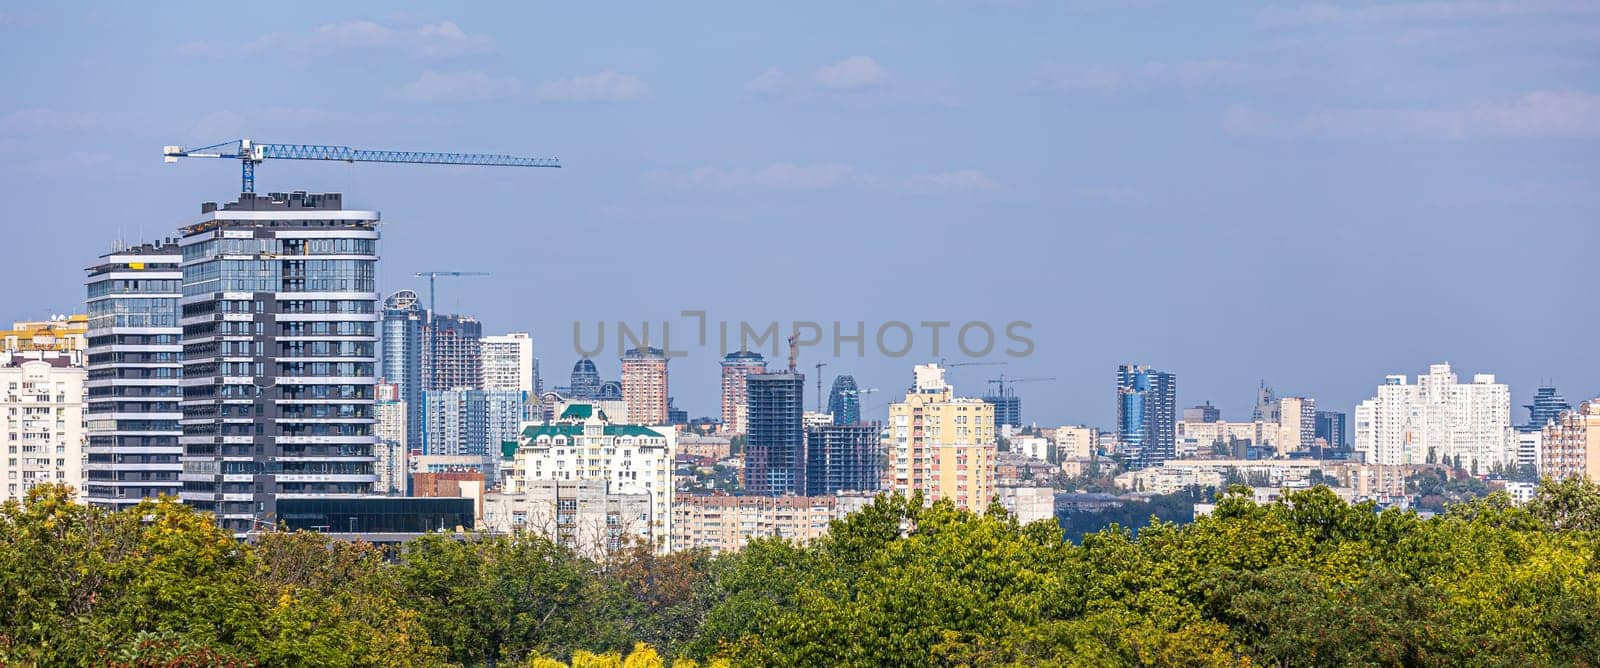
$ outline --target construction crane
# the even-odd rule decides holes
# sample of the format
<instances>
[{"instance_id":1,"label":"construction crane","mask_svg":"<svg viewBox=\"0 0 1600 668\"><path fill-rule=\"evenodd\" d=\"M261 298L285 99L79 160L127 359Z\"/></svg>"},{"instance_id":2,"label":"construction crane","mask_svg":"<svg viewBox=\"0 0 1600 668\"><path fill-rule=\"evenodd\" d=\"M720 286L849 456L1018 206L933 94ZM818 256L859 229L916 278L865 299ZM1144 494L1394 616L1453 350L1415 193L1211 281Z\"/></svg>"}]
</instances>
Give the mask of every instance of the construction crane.
<instances>
[{"instance_id":1,"label":"construction crane","mask_svg":"<svg viewBox=\"0 0 1600 668\"><path fill-rule=\"evenodd\" d=\"M318 160L323 161L396 163L560 168L560 161L555 158L530 158L496 154L447 153L357 149L345 146L261 143L248 139L238 139L211 145L193 148L169 145L163 148L164 163L175 163L180 158L223 158L240 160L242 167L242 193L254 193L255 166L268 159Z\"/></svg>"},{"instance_id":2,"label":"construction crane","mask_svg":"<svg viewBox=\"0 0 1600 668\"><path fill-rule=\"evenodd\" d=\"M946 368L960 367L965 366L997 366L1007 364L1003 361L995 362L972 361L966 362L946 363L946 358L940 358L939 362L939 366Z\"/></svg>"},{"instance_id":3,"label":"construction crane","mask_svg":"<svg viewBox=\"0 0 1600 668\"><path fill-rule=\"evenodd\" d=\"M436 271L418 272L414 274L417 277L424 277L428 278L429 298L430 296L428 308L430 313L434 312L436 304L436 291L435 282L437 277L466 277L489 276L486 272L437 271Z\"/></svg>"},{"instance_id":4,"label":"construction crane","mask_svg":"<svg viewBox=\"0 0 1600 668\"><path fill-rule=\"evenodd\" d=\"M826 362L818 362L814 365L816 370L816 380L817 392L816 403L817 407L816 412L821 414L822 410L822 369L828 365Z\"/></svg>"},{"instance_id":5,"label":"construction crane","mask_svg":"<svg viewBox=\"0 0 1600 668\"><path fill-rule=\"evenodd\" d=\"M1002 397L1010 396L1006 385L1027 382L1056 381L1056 377L1016 378L1008 378L1002 373L999 378L991 379L988 380L989 385L998 385L998 392L993 396Z\"/></svg>"}]
</instances>

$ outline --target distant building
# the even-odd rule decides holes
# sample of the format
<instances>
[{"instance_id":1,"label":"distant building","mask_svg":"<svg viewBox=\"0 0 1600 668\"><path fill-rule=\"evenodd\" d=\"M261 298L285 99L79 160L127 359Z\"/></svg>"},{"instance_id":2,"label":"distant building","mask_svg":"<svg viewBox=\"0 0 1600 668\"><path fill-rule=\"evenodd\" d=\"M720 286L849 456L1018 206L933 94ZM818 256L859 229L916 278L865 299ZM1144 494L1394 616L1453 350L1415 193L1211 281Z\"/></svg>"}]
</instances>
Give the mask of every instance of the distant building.
<instances>
[{"instance_id":1,"label":"distant building","mask_svg":"<svg viewBox=\"0 0 1600 668\"><path fill-rule=\"evenodd\" d=\"M1537 474L1542 476L1544 430L1528 431L1518 429L1514 436L1516 440L1516 464L1520 470L1530 470ZM1559 422L1559 417L1554 422Z\"/></svg>"},{"instance_id":2,"label":"distant building","mask_svg":"<svg viewBox=\"0 0 1600 668\"><path fill-rule=\"evenodd\" d=\"M521 419L532 419L538 402L536 371L532 340L529 334L524 332L516 332L503 335L484 336L480 339L481 379L477 387L491 391L516 391L522 394L524 406Z\"/></svg>"},{"instance_id":3,"label":"distant building","mask_svg":"<svg viewBox=\"0 0 1600 668\"><path fill-rule=\"evenodd\" d=\"M1183 413L1182 420L1186 422L1196 423L1213 423L1221 420L1221 411L1208 401L1204 404L1184 409Z\"/></svg>"},{"instance_id":4,"label":"distant building","mask_svg":"<svg viewBox=\"0 0 1600 668\"><path fill-rule=\"evenodd\" d=\"M1581 476L1592 482L1600 482L1600 398L1582 402L1577 410L1563 411L1556 420L1547 424L1543 431L1540 476L1559 480L1573 476Z\"/></svg>"},{"instance_id":5,"label":"distant building","mask_svg":"<svg viewBox=\"0 0 1600 668\"><path fill-rule=\"evenodd\" d=\"M1533 402L1523 407L1529 410L1529 420L1518 428L1523 431L1541 431L1545 425L1558 419L1563 412L1571 410L1572 406L1565 399L1554 386L1542 386L1536 389Z\"/></svg>"},{"instance_id":6,"label":"distant building","mask_svg":"<svg viewBox=\"0 0 1600 668\"><path fill-rule=\"evenodd\" d=\"M1035 521L1054 520L1056 516L1054 507L1056 490L1049 487L1024 487L1002 487L998 489L999 502L1008 512L1015 516L1019 524L1027 524Z\"/></svg>"},{"instance_id":7,"label":"distant building","mask_svg":"<svg viewBox=\"0 0 1600 668\"><path fill-rule=\"evenodd\" d=\"M838 500L833 496L708 495L681 497L673 509L673 550L705 549L714 554L732 553L741 549L754 539L777 536L800 544L826 536L830 522L838 516Z\"/></svg>"},{"instance_id":8,"label":"distant building","mask_svg":"<svg viewBox=\"0 0 1600 668\"><path fill-rule=\"evenodd\" d=\"M828 410L835 424L846 425L861 422L860 401L860 391L855 380L852 375L844 374L836 377L831 385L828 402Z\"/></svg>"},{"instance_id":9,"label":"distant building","mask_svg":"<svg viewBox=\"0 0 1600 668\"><path fill-rule=\"evenodd\" d=\"M616 424L590 405L572 404L551 424L525 427L516 445L502 447L503 493L514 495L532 487L536 481L600 481L606 483L607 495L643 495L648 497L648 541L656 550L664 552L670 549L673 497L672 471L676 432L670 429L658 430L648 426Z\"/></svg>"},{"instance_id":10,"label":"distant building","mask_svg":"<svg viewBox=\"0 0 1600 668\"><path fill-rule=\"evenodd\" d=\"M600 376L593 361L587 358L582 358L575 363L570 376L568 397L580 400L598 398L601 382Z\"/></svg>"},{"instance_id":11,"label":"distant building","mask_svg":"<svg viewBox=\"0 0 1600 668\"><path fill-rule=\"evenodd\" d=\"M505 532L524 531L537 533L593 559L598 559L635 543L649 546L651 542L651 495L642 491L628 492L608 492L609 482L597 479L560 480L541 479L524 481L515 493L490 493L484 496L481 527L491 531Z\"/></svg>"},{"instance_id":12,"label":"distant building","mask_svg":"<svg viewBox=\"0 0 1600 668\"><path fill-rule=\"evenodd\" d=\"M1279 423L1281 419L1280 411L1281 407L1273 389L1267 385L1263 380L1258 387L1256 403L1252 413L1252 421L1261 421L1275 423Z\"/></svg>"},{"instance_id":13,"label":"distant building","mask_svg":"<svg viewBox=\"0 0 1600 668\"><path fill-rule=\"evenodd\" d=\"M1452 463L1482 473L1513 461L1515 444L1511 431L1509 387L1496 382L1493 374L1475 374L1471 383L1460 383L1449 364L1435 364L1412 385L1403 374L1387 376L1377 395L1360 403L1355 412L1354 450L1368 463L1389 464Z\"/></svg>"},{"instance_id":14,"label":"distant building","mask_svg":"<svg viewBox=\"0 0 1600 668\"><path fill-rule=\"evenodd\" d=\"M1346 428L1346 414L1341 412L1317 410L1315 416L1315 438L1323 440L1333 450L1344 450L1349 444Z\"/></svg>"},{"instance_id":15,"label":"distant building","mask_svg":"<svg viewBox=\"0 0 1600 668\"><path fill-rule=\"evenodd\" d=\"M629 407L630 420L640 424L660 425L669 424L668 405L668 382L667 357L662 349L650 347L628 349L622 357L622 397Z\"/></svg>"},{"instance_id":16,"label":"distant building","mask_svg":"<svg viewBox=\"0 0 1600 668\"><path fill-rule=\"evenodd\" d=\"M742 350L726 354L721 362L721 417L723 431L732 434L744 434L747 428L748 395L746 378L750 375L766 373L766 363L761 354Z\"/></svg>"},{"instance_id":17,"label":"distant building","mask_svg":"<svg viewBox=\"0 0 1600 668\"><path fill-rule=\"evenodd\" d=\"M88 373L87 423L89 428L84 489L88 504L117 511L156 496L178 496L182 486L181 408L182 345L178 302L182 295L181 251L174 239L120 249L102 256L88 271L87 369ZM35 338L33 348L71 349L75 329L70 322L66 332L48 334L49 345Z\"/></svg>"},{"instance_id":18,"label":"distant building","mask_svg":"<svg viewBox=\"0 0 1600 668\"><path fill-rule=\"evenodd\" d=\"M686 410L678 408L675 403L675 398L669 396L668 400L667 421L665 424L676 425L687 425L689 422L688 414Z\"/></svg>"},{"instance_id":19,"label":"distant building","mask_svg":"<svg viewBox=\"0 0 1600 668\"><path fill-rule=\"evenodd\" d=\"M1314 399L1302 397L1284 397L1279 400L1279 425L1277 446L1281 454L1309 452L1314 446L1316 435L1316 412Z\"/></svg>"},{"instance_id":20,"label":"distant building","mask_svg":"<svg viewBox=\"0 0 1600 668\"><path fill-rule=\"evenodd\" d=\"M982 400L992 405L995 416L995 428L997 432L1007 427L1021 427L1021 398L1015 394L1011 388L1006 388L1005 394L995 394L984 396Z\"/></svg>"},{"instance_id":21,"label":"distant building","mask_svg":"<svg viewBox=\"0 0 1600 668\"><path fill-rule=\"evenodd\" d=\"M380 494L398 496L407 494L409 479L409 443L406 432L407 406L400 398L400 388L394 383L379 382L375 388L374 431L379 440L375 448L374 472L378 478L374 491Z\"/></svg>"},{"instance_id":22,"label":"distant building","mask_svg":"<svg viewBox=\"0 0 1600 668\"><path fill-rule=\"evenodd\" d=\"M1155 370L1143 365L1120 365L1117 377L1117 417L1118 455L1131 470L1158 465L1176 456L1175 432L1176 426L1176 376L1171 373Z\"/></svg>"},{"instance_id":23,"label":"distant building","mask_svg":"<svg viewBox=\"0 0 1600 668\"><path fill-rule=\"evenodd\" d=\"M993 405L978 399L954 397L953 388L945 382L945 370L935 363L914 367L914 382L903 401L890 404L889 443L887 481L888 489L908 495L921 491L929 502L947 498L960 508L982 513L994 493L995 481L996 435L994 429Z\"/></svg>"},{"instance_id":24,"label":"distant building","mask_svg":"<svg viewBox=\"0 0 1600 668\"><path fill-rule=\"evenodd\" d=\"M516 442L520 430L524 401L521 391L505 390L456 389L424 392L425 441L420 446L425 455L466 455L491 457L498 453L503 442Z\"/></svg>"},{"instance_id":25,"label":"distant building","mask_svg":"<svg viewBox=\"0 0 1600 668\"><path fill-rule=\"evenodd\" d=\"M88 348L87 331L90 326L90 315L55 316L46 321L16 321L9 330L0 330L0 351L17 352L82 352Z\"/></svg>"},{"instance_id":26,"label":"distant building","mask_svg":"<svg viewBox=\"0 0 1600 668\"><path fill-rule=\"evenodd\" d=\"M8 455L0 463L6 488L1 500L23 498L31 488L46 484L66 484L74 487L80 500L84 497L84 460L87 440L84 423L86 369L73 363L74 356L64 351L35 349L28 352L0 351L0 413L7 416Z\"/></svg>"},{"instance_id":27,"label":"distant building","mask_svg":"<svg viewBox=\"0 0 1600 668\"><path fill-rule=\"evenodd\" d=\"M805 431L805 474L804 494L811 496L829 495L842 491L877 491L882 484L883 472L882 424L876 423L855 423L808 426Z\"/></svg>"},{"instance_id":28,"label":"distant building","mask_svg":"<svg viewBox=\"0 0 1600 668\"><path fill-rule=\"evenodd\" d=\"M401 289L384 299L381 317L381 374L386 381L395 385L398 391L397 400L405 405L405 442L419 447L423 440L423 410L422 393L428 389L425 364L428 326L427 314L414 291Z\"/></svg>"},{"instance_id":29,"label":"distant building","mask_svg":"<svg viewBox=\"0 0 1600 668\"><path fill-rule=\"evenodd\" d=\"M1095 456L1099 445L1100 433L1098 428L1087 426L1076 425L1058 427L1048 432L1055 445L1058 459L1062 460L1075 459L1088 459Z\"/></svg>"},{"instance_id":30,"label":"distant building","mask_svg":"<svg viewBox=\"0 0 1600 668\"><path fill-rule=\"evenodd\" d=\"M426 371L429 377L426 389L430 391L445 391L479 387L483 377L481 340L482 336L482 324L475 318L465 315L436 313L432 315L428 334L429 344L429 356L425 359Z\"/></svg>"},{"instance_id":31,"label":"distant building","mask_svg":"<svg viewBox=\"0 0 1600 668\"><path fill-rule=\"evenodd\" d=\"M805 436L803 431L804 375L790 371L774 373L754 374L747 375L748 421L744 456L745 486L751 493L761 495L803 494L806 488Z\"/></svg>"}]
</instances>

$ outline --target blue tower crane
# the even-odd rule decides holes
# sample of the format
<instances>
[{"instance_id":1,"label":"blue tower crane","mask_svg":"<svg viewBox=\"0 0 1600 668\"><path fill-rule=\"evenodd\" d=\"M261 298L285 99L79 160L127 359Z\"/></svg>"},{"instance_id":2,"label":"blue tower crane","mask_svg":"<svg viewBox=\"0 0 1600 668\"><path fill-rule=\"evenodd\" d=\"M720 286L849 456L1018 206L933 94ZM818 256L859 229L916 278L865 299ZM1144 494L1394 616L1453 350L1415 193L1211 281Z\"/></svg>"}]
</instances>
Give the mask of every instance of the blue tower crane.
<instances>
[{"instance_id":1,"label":"blue tower crane","mask_svg":"<svg viewBox=\"0 0 1600 668\"><path fill-rule=\"evenodd\" d=\"M268 159L282 159L365 162L560 168L559 160L555 158L530 158L496 154L447 153L356 149L342 146L261 143L246 139L238 139L202 147L186 148L179 146L165 146L163 150L164 162L175 163L180 158L227 158L240 160L242 167L242 193L253 193L255 166Z\"/></svg>"}]
</instances>

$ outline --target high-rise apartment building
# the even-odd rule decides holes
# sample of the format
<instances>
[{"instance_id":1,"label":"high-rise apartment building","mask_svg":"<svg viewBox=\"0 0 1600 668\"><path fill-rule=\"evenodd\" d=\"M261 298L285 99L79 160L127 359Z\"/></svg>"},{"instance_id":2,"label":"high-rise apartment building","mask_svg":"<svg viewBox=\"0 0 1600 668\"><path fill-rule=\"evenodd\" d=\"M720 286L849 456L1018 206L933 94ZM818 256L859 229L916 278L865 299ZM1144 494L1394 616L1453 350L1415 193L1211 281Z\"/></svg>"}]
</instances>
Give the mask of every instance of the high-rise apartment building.
<instances>
[{"instance_id":1,"label":"high-rise apartment building","mask_svg":"<svg viewBox=\"0 0 1600 668\"><path fill-rule=\"evenodd\" d=\"M721 409L722 431L732 434L742 434L746 432L748 404L747 379L748 375L766 373L766 362L759 353L741 350L726 354L721 362Z\"/></svg>"},{"instance_id":2,"label":"high-rise apartment building","mask_svg":"<svg viewBox=\"0 0 1600 668\"><path fill-rule=\"evenodd\" d=\"M75 357L67 351L34 350L25 352L0 351L0 415L4 416L7 451L0 463L0 477L5 485L0 501L24 497L32 487L47 484L66 484L74 487L81 499L84 494L84 464L86 437L84 419L86 370L75 363Z\"/></svg>"},{"instance_id":3,"label":"high-rise apartment building","mask_svg":"<svg viewBox=\"0 0 1600 668\"><path fill-rule=\"evenodd\" d=\"M831 423L807 426L805 430L805 477L804 494L812 496L833 494L842 491L875 491L880 488L883 478L883 466L882 425L878 423L863 423L835 424Z\"/></svg>"},{"instance_id":4,"label":"high-rise apartment building","mask_svg":"<svg viewBox=\"0 0 1600 668\"><path fill-rule=\"evenodd\" d=\"M384 300L381 324L381 369L383 378L397 387L397 400L405 406L405 442L411 445L420 445L423 439L422 394L428 389L425 361L428 357L427 348L427 313L413 290L400 290L390 295Z\"/></svg>"},{"instance_id":5,"label":"high-rise apartment building","mask_svg":"<svg viewBox=\"0 0 1600 668\"><path fill-rule=\"evenodd\" d=\"M593 361L587 358L582 358L575 363L570 376L568 398L581 400L598 398L601 384L601 378Z\"/></svg>"},{"instance_id":6,"label":"high-rise apartment building","mask_svg":"<svg viewBox=\"0 0 1600 668\"><path fill-rule=\"evenodd\" d=\"M524 407L522 415L524 419L532 419L538 400L532 339L528 333L511 333L503 335L484 336L480 341L481 353L482 378L479 385L482 389L492 391L514 391L522 393Z\"/></svg>"},{"instance_id":7,"label":"high-rise apartment building","mask_svg":"<svg viewBox=\"0 0 1600 668\"><path fill-rule=\"evenodd\" d=\"M1119 365L1117 379L1117 419L1118 453L1128 468L1135 469L1158 465L1176 456L1176 377L1172 373L1155 370L1143 365Z\"/></svg>"},{"instance_id":8,"label":"high-rise apartment building","mask_svg":"<svg viewBox=\"0 0 1600 668\"><path fill-rule=\"evenodd\" d=\"M1361 402L1355 409L1354 449L1369 463L1396 465L1401 464L1448 463L1485 473L1495 466L1510 464L1515 453L1515 443L1511 429L1509 387L1496 382L1493 374L1475 374L1471 383L1460 383L1449 364L1434 364L1411 385L1405 375L1388 375L1374 397Z\"/></svg>"},{"instance_id":9,"label":"high-rise apartment building","mask_svg":"<svg viewBox=\"0 0 1600 668\"><path fill-rule=\"evenodd\" d=\"M843 425L855 424L861 421L860 406L860 391L853 376L846 374L836 377L831 387L828 402L828 411L833 417L834 424Z\"/></svg>"},{"instance_id":10,"label":"high-rise apartment building","mask_svg":"<svg viewBox=\"0 0 1600 668\"><path fill-rule=\"evenodd\" d=\"M241 194L236 203L203 205L200 219L182 228L183 296L180 301L183 349L182 446L184 503L214 514L223 526L240 534L279 517L278 503L370 495L374 489L374 385L376 381L377 299L374 282L379 215L376 211L344 210L340 194Z\"/></svg>"},{"instance_id":11,"label":"high-rise apartment building","mask_svg":"<svg viewBox=\"0 0 1600 668\"><path fill-rule=\"evenodd\" d=\"M129 507L148 497L177 496L181 490L180 378L182 369L178 303L182 290L181 251L174 239L122 248L102 256L87 272L87 415L88 433L85 492L88 503L113 510Z\"/></svg>"},{"instance_id":12,"label":"high-rise apartment building","mask_svg":"<svg viewBox=\"0 0 1600 668\"><path fill-rule=\"evenodd\" d=\"M1279 400L1279 425L1277 446L1280 454L1309 452L1315 444L1316 432L1316 412L1314 399L1302 397L1284 397Z\"/></svg>"},{"instance_id":13,"label":"high-rise apartment building","mask_svg":"<svg viewBox=\"0 0 1600 668\"><path fill-rule=\"evenodd\" d=\"M744 457L745 487L753 494L773 496L791 494L803 494L806 487L806 470L804 432L804 375L791 371L747 375L748 419Z\"/></svg>"},{"instance_id":14,"label":"high-rise apartment building","mask_svg":"<svg viewBox=\"0 0 1600 668\"><path fill-rule=\"evenodd\" d=\"M1546 424L1543 430L1541 459L1539 470L1541 476L1558 480L1573 476L1581 476L1592 482L1600 482L1600 397L1581 403L1578 409L1561 412L1557 419Z\"/></svg>"},{"instance_id":15,"label":"high-rise apartment building","mask_svg":"<svg viewBox=\"0 0 1600 668\"><path fill-rule=\"evenodd\" d=\"M647 426L617 424L610 421L599 411L588 405L572 404L551 424L525 427L515 445L503 446L501 452L506 494L520 494L537 480L596 480L606 482L606 495L644 495L649 497L648 515L644 518L651 544L660 552L670 550L673 498L672 463L675 451L676 430L657 430ZM621 532L629 528L615 527Z\"/></svg>"},{"instance_id":16,"label":"high-rise apartment building","mask_svg":"<svg viewBox=\"0 0 1600 668\"><path fill-rule=\"evenodd\" d=\"M1323 440L1329 448L1336 450L1343 450L1348 444L1346 426L1346 414L1341 412L1317 410L1315 416L1315 430L1314 437Z\"/></svg>"},{"instance_id":17,"label":"high-rise apartment building","mask_svg":"<svg viewBox=\"0 0 1600 668\"><path fill-rule=\"evenodd\" d=\"M622 358L622 397L628 406L630 420L638 424L657 425L669 424L667 358L662 348L640 347L626 350Z\"/></svg>"},{"instance_id":18,"label":"high-rise apartment building","mask_svg":"<svg viewBox=\"0 0 1600 668\"><path fill-rule=\"evenodd\" d=\"M463 389L425 392L423 453L427 455L461 455L493 458L505 442L516 442L523 421L524 399L520 390L485 390L469 388Z\"/></svg>"},{"instance_id":19,"label":"high-rise apartment building","mask_svg":"<svg viewBox=\"0 0 1600 668\"><path fill-rule=\"evenodd\" d=\"M464 315L434 313L431 318L427 336L429 353L424 363L428 381L425 389L431 391L443 391L478 387L483 377L481 352L482 325L476 318Z\"/></svg>"},{"instance_id":20,"label":"high-rise apartment building","mask_svg":"<svg viewBox=\"0 0 1600 668\"><path fill-rule=\"evenodd\" d=\"M1557 420L1563 412L1571 410L1572 406L1565 399L1554 386L1542 386L1536 389L1533 402L1523 407L1529 410L1529 418L1527 422L1517 428L1524 431L1541 431L1547 423Z\"/></svg>"},{"instance_id":21,"label":"high-rise apartment building","mask_svg":"<svg viewBox=\"0 0 1600 668\"><path fill-rule=\"evenodd\" d=\"M908 495L921 491L929 502L947 498L959 507L982 513L994 492L994 462L997 449L993 405L976 398L958 398L945 380L945 369L935 364L914 366L914 382L902 402L892 403L889 408L889 439L887 488Z\"/></svg>"},{"instance_id":22,"label":"high-rise apartment building","mask_svg":"<svg viewBox=\"0 0 1600 668\"><path fill-rule=\"evenodd\" d=\"M397 384L380 382L375 386L374 427L378 442L375 446L374 472L377 477L375 493L396 496L403 495L407 492L409 472L409 442L406 431L407 417L407 404L401 398L401 392Z\"/></svg>"}]
</instances>

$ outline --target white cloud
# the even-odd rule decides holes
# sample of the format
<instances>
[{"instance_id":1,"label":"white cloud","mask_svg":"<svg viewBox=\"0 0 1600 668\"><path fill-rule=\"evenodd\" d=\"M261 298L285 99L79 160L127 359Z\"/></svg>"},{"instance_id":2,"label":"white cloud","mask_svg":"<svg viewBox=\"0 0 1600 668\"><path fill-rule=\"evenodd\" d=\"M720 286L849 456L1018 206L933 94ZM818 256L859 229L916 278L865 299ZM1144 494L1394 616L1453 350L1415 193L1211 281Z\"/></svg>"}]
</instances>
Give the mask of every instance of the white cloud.
<instances>
[{"instance_id":1,"label":"white cloud","mask_svg":"<svg viewBox=\"0 0 1600 668\"><path fill-rule=\"evenodd\" d=\"M0 127L7 130L28 132L51 131L84 131L99 128L104 124L105 118L102 114L85 112L49 110L35 108L14 111L0 119Z\"/></svg>"},{"instance_id":2,"label":"white cloud","mask_svg":"<svg viewBox=\"0 0 1600 668\"><path fill-rule=\"evenodd\" d=\"M407 84L402 89L401 94L410 100L425 102L476 102L503 98L519 94L522 89L521 82L513 78L494 77L478 70L469 70L445 72L427 70L422 73L418 79Z\"/></svg>"},{"instance_id":3,"label":"white cloud","mask_svg":"<svg viewBox=\"0 0 1600 668\"><path fill-rule=\"evenodd\" d=\"M400 51L426 58L442 58L491 54L495 51L492 41L485 36L468 34L453 22L445 21L408 29L395 28L366 20L319 25L307 33L269 33L243 45L220 41L189 42L178 47L179 54L203 57L216 57L254 53L270 50L316 54L358 50L381 50Z\"/></svg>"},{"instance_id":4,"label":"white cloud","mask_svg":"<svg viewBox=\"0 0 1600 668\"><path fill-rule=\"evenodd\" d=\"M787 83L784 73L774 65L747 83L745 87L748 91L759 93L779 93L786 87Z\"/></svg>"},{"instance_id":5,"label":"white cloud","mask_svg":"<svg viewBox=\"0 0 1600 668\"><path fill-rule=\"evenodd\" d=\"M1600 13L1600 4L1587 0L1474 0L1426 1L1383 4L1343 5L1320 3L1285 9L1272 7L1259 15L1259 23L1275 26L1311 26L1335 24L1365 24L1385 22L1473 20L1478 19L1503 19L1523 16L1587 14Z\"/></svg>"},{"instance_id":6,"label":"white cloud","mask_svg":"<svg viewBox=\"0 0 1600 668\"><path fill-rule=\"evenodd\" d=\"M1066 92L1089 91L1105 92L1149 88L1181 88L1188 89L1237 85L1265 74L1261 68L1238 62L1216 59L1175 62L1152 62L1139 66L1116 68L1098 66L1064 74L1042 78L1034 82L1034 87L1040 90Z\"/></svg>"},{"instance_id":7,"label":"white cloud","mask_svg":"<svg viewBox=\"0 0 1600 668\"><path fill-rule=\"evenodd\" d=\"M648 96L649 88L644 82L636 77L608 70L593 75L581 76L549 82L540 86L537 95L538 99L548 101L588 102L621 102L639 100Z\"/></svg>"},{"instance_id":8,"label":"white cloud","mask_svg":"<svg viewBox=\"0 0 1600 668\"><path fill-rule=\"evenodd\" d=\"M913 190L934 191L964 191L987 190L995 187L996 183L982 171L969 169L933 174L912 176L907 181L907 186Z\"/></svg>"},{"instance_id":9,"label":"white cloud","mask_svg":"<svg viewBox=\"0 0 1600 668\"><path fill-rule=\"evenodd\" d=\"M1317 110L1294 120L1283 119L1243 106L1229 107L1221 120L1224 130L1236 134L1273 135L1303 135L1328 137L1415 136L1442 139L1463 139L1487 137L1525 138L1600 138L1600 96L1570 91L1535 91L1513 101L1481 104L1456 108L1356 108Z\"/></svg>"},{"instance_id":10,"label":"white cloud","mask_svg":"<svg viewBox=\"0 0 1600 668\"><path fill-rule=\"evenodd\" d=\"M868 88L883 85L889 78L888 71L872 58L864 56L852 56L838 62L821 67L814 73L813 78L818 84L826 88L847 90Z\"/></svg>"},{"instance_id":11,"label":"white cloud","mask_svg":"<svg viewBox=\"0 0 1600 668\"><path fill-rule=\"evenodd\" d=\"M873 185L877 179L848 164L836 163L824 163L801 165L790 163L774 163L758 169L738 168L725 168L706 166L682 170L657 169L647 172L641 179L645 185L658 188L686 190L745 191L812 191L846 187L864 187Z\"/></svg>"}]
</instances>

